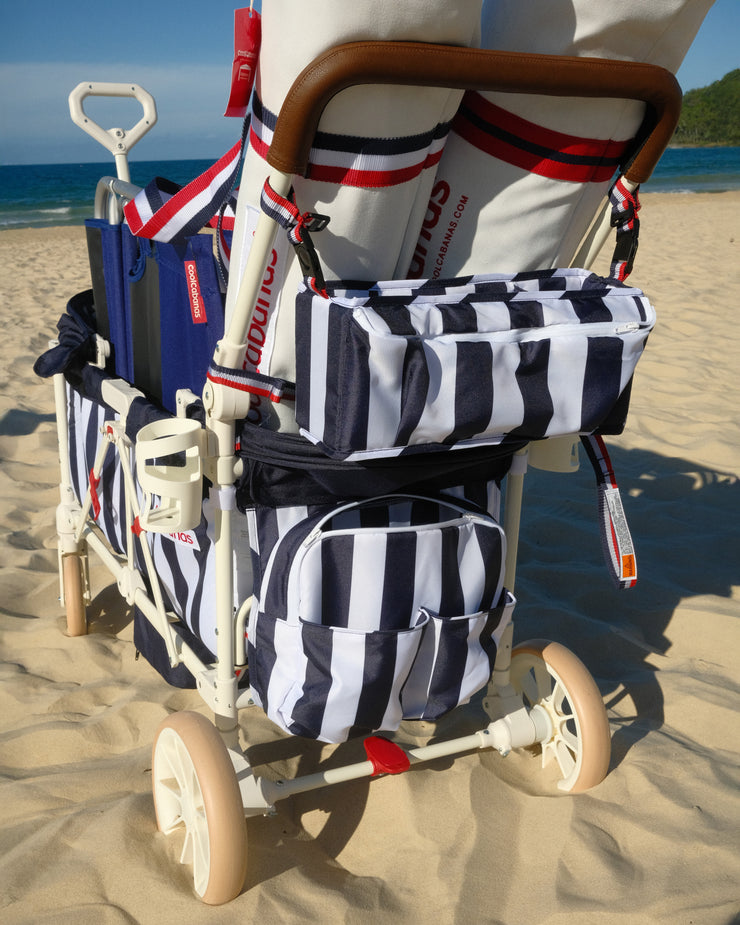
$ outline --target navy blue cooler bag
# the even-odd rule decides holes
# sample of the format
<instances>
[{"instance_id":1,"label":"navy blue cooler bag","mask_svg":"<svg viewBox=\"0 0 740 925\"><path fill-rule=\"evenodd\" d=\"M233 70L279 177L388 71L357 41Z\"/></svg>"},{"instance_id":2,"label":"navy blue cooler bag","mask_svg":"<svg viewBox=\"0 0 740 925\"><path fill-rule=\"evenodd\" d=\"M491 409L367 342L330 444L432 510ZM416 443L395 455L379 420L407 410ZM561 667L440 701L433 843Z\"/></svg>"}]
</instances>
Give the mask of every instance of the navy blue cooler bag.
<instances>
[{"instance_id":1,"label":"navy blue cooler bag","mask_svg":"<svg viewBox=\"0 0 740 925\"><path fill-rule=\"evenodd\" d=\"M111 354L107 366L108 371L130 382L167 410L176 412L175 392L186 387L198 395L202 392L209 362L224 328L224 296L221 289L213 235L206 231L186 236L172 242L156 241L134 235L126 224L114 225L98 218L86 221L97 329L98 333L111 344Z\"/></svg>"},{"instance_id":2,"label":"navy blue cooler bag","mask_svg":"<svg viewBox=\"0 0 740 925\"><path fill-rule=\"evenodd\" d=\"M206 373L217 342L224 330L224 297L220 288L212 234L205 232L188 236L179 242L166 243L135 237L125 225L122 232L123 268L125 307L130 341L128 379L171 412L176 412L175 392L179 389L189 389L199 396L205 383Z\"/></svg>"}]
</instances>

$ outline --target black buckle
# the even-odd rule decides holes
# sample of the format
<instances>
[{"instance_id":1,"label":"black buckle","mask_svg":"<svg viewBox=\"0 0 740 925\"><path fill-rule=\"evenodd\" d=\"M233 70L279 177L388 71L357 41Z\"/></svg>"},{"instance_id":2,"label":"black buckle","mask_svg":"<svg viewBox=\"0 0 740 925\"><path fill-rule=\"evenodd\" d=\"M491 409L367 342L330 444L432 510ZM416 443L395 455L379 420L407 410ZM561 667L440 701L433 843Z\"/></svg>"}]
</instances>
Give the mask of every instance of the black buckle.
<instances>
[{"instance_id":1,"label":"black buckle","mask_svg":"<svg viewBox=\"0 0 740 925\"><path fill-rule=\"evenodd\" d=\"M324 290L325 282L321 268L320 261L309 232L318 232L323 230L328 224L331 217L314 213L305 213L303 217L301 232L301 241L293 244L304 277L315 278L317 290Z\"/></svg>"},{"instance_id":2,"label":"black buckle","mask_svg":"<svg viewBox=\"0 0 740 925\"><path fill-rule=\"evenodd\" d=\"M613 262L625 262L625 276L631 273L638 248L639 239L637 230L633 229L626 231L617 233L616 243L614 253Z\"/></svg>"},{"instance_id":3,"label":"black buckle","mask_svg":"<svg viewBox=\"0 0 740 925\"><path fill-rule=\"evenodd\" d=\"M624 224L629 224L634 220L637 213L634 202L629 200L625 200L624 204L620 206L620 210L613 209L611 214L610 221L611 227L617 227Z\"/></svg>"},{"instance_id":4,"label":"black buckle","mask_svg":"<svg viewBox=\"0 0 740 925\"><path fill-rule=\"evenodd\" d=\"M330 216L314 213L304 213L302 217L303 219L303 227L305 228L310 232L318 232L324 230L330 222Z\"/></svg>"}]
</instances>

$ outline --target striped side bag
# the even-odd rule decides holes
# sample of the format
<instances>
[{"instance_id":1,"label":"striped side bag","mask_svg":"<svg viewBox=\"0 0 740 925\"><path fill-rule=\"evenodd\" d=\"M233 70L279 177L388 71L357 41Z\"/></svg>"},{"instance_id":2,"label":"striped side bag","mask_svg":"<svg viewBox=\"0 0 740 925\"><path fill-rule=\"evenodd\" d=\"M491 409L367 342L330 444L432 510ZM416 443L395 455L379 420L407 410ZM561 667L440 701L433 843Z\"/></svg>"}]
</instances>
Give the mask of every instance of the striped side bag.
<instances>
[{"instance_id":1,"label":"striped side bag","mask_svg":"<svg viewBox=\"0 0 740 925\"><path fill-rule=\"evenodd\" d=\"M489 682L499 637L510 619L515 600L502 588L505 547L504 533L493 518L458 499L394 495L320 509L259 507L250 511L254 559L256 607L248 629L250 682L254 699L274 722L290 733L337 743L353 736L396 729L404 718L433 720L466 701Z\"/></svg>"},{"instance_id":2,"label":"striped side bag","mask_svg":"<svg viewBox=\"0 0 740 925\"><path fill-rule=\"evenodd\" d=\"M296 303L296 417L303 434L333 458L355 460L592 432L608 423L607 432L619 432L623 426L632 375L655 319L655 311L639 289L577 269L560 269L508 275L496 274L441 280L368 283L328 282L322 294L303 284Z\"/></svg>"}]
</instances>

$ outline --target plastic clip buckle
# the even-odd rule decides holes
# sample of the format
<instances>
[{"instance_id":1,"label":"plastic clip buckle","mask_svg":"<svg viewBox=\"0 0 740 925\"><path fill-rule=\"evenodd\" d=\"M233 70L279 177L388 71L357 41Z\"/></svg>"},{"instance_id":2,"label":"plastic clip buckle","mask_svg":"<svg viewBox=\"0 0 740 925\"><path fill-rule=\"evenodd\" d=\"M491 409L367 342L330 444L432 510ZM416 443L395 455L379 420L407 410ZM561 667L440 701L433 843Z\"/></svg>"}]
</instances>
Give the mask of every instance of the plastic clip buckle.
<instances>
[{"instance_id":1,"label":"plastic clip buckle","mask_svg":"<svg viewBox=\"0 0 740 925\"><path fill-rule=\"evenodd\" d=\"M634 229L617 233L617 238L615 247L613 261L624 261L625 267L625 275L631 273L638 248L639 240L638 232Z\"/></svg>"},{"instance_id":2,"label":"plastic clip buckle","mask_svg":"<svg viewBox=\"0 0 740 925\"><path fill-rule=\"evenodd\" d=\"M324 290L325 283L318 255L309 233L322 231L329 223L329 216L321 215L314 213L305 213L302 218L301 229L301 240L293 243L303 276L315 279L317 290Z\"/></svg>"}]
</instances>

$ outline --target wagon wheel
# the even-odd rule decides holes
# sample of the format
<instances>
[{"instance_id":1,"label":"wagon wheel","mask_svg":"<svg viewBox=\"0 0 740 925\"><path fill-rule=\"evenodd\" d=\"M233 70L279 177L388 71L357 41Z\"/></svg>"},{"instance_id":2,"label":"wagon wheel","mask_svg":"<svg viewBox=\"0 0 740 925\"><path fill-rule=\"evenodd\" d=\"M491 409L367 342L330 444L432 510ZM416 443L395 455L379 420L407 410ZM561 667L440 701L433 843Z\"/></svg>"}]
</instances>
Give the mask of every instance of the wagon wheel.
<instances>
[{"instance_id":1,"label":"wagon wheel","mask_svg":"<svg viewBox=\"0 0 740 925\"><path fill-rule=\"evenodd\" d=\"M235 771L223 740L213 724L200 714L184 711L170 715L161 725L154 742L152 764L153 793L158 829L167 834L184 827L184 841L179 863L192 865L195 891L205 903L216 905L227 902L236 897L242 889L246 873L247 841L244 811Z\"/></svg>"},{"instance_id":2,"label":"wagon wheel","mask_svg":"<svg viewBox=\"0 0 740 925\"><path fill-rule=\"evenodd\" d=\"M559 766L562 777L557 783L560 789L572 792L581 792L595 786L603 780L608 770L611 748L608 720L601 695L591 675L581 661L569 650L560 644L543 640L531 640L518 645L512 650L511 669L511 683L530 709L537 704L546 711L551 722L552 732L547 741L541 741L543 768L553 757Z\"/></svg>"},{"instance_id":3,"label":"wagon wheel","mask_svg":"<svg viewBox=\"0 0 740 925\"><path fill-rule=\"evenodd\" d=\"M76 554L67 554L62 556L62 582L68 635L73 637L85 635L87 631L87 622L85 600L85 583L83 571L83 560L81 556Z\"/></svg>"}]
</instances>

